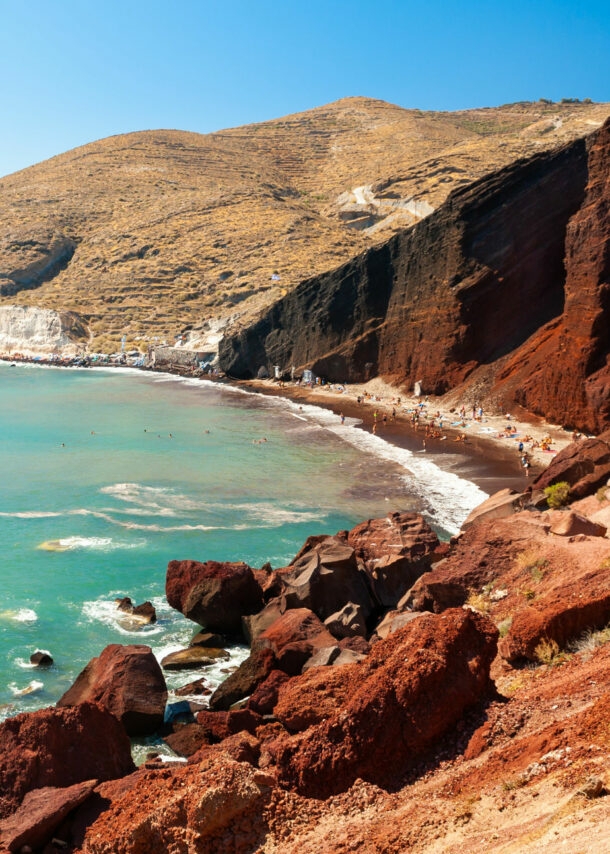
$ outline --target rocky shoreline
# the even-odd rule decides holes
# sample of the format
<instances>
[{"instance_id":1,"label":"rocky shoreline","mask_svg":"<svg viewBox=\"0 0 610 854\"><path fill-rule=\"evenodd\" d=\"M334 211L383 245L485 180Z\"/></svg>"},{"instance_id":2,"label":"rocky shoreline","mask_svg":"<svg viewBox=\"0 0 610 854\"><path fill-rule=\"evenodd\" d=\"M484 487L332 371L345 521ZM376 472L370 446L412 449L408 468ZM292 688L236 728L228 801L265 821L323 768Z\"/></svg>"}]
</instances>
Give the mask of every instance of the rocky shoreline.
<instances>
[{"instance_id":1,"label":"rocky shoreline","mask_svg":"<svg viewBox=\"0 0 610 854\"><path fill-rule=\"evenodd\" d=\"M167 601L201 629L189 648L202 664L202 684L185 686L183 700L168 707L164 674L147 647L112 645L94 659L55 707L10 718L0 726L0 850L132 854L142 851L237 852L457 851L546 851L540 840L567 841L575 852L586 828L588 851L601 854L608 842L607 712L610 708L610 595L607 581L610 562L610 434L569 444L525 494L501 492L472 513L459 536L444 544L417 514L393 513L332 536L311 536L286 568L252 568L242 563L170 561L166 578ZM250 644L250 655L205 702L205 659L219 654L218 645L240 636ZM128 736L160 733L177 756L173 764L153 755L137 770L131 760ZM549 509L555 483L570 484L562 509ZM429 798L435 799L434 821L430 821ZM528 813L527 833L519 821Z\"/></svg>"}]
</instances>

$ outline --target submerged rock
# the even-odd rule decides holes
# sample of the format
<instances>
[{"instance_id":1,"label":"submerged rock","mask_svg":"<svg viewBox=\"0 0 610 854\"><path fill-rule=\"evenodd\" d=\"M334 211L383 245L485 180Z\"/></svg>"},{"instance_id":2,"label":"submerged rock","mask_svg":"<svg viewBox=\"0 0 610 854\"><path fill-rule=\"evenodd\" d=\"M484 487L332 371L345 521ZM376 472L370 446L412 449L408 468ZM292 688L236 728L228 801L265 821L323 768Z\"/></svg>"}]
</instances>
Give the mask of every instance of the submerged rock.
<instances>
[{"instance_id":1,"label":"submerged rock","mask_svg":"<svg viewBox=\"0 0 610 854\"><path fill-rule=\"evenodd\" d=\"M171 653L164 657L161 662L162 669L171 670L179 670L210 666L222 660L227 660L231 657L226 650L200 646L194 646Z\"/></svg>"},{"instance_id":2,"label":"submerged rock","mask_svg":"<svg viewBox=\"0 0 610 854\"><path fill-rule=\"evenodd\" d=\"M38 667L47 667L52 666L54 662L52 656L48 651L41 650L37 650L30 655L30 663Z\"/></svg>"}]
</instances>

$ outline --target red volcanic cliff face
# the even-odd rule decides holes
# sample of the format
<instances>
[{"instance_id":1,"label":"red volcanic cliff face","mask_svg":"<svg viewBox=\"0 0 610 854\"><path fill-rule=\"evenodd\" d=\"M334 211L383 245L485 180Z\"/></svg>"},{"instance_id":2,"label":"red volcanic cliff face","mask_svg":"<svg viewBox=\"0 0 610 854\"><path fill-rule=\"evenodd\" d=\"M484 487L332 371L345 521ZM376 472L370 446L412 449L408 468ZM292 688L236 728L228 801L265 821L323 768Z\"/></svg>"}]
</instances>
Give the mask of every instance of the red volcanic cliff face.
<instances>
[{"instance_id":1,"label":"red volcanic cliff face","mask_svg":"<svg viewBox=\"0 0 610 854\"><path fill-rule=\"evenodd\" d=\"M400 275L395 282L380 338L378 372L410 387L419 380L426 393L443 393L461 383L478 365L491 363L518 348L535 330L562 312L564 272L563 265L565 229L571 215L578 209L583 197L586 178L586 152L583 140L551 153L514 164L451 195L444 207L402 237Z\"/></svg>"},{"instance_id":2,"label":"red volcanic cliff face","mask_svg":"<svg viewBox=\"0 0 610 854\"><path fill-rule=\"evenodd\" d=\"M588 182L584 202L568 224L566 236L566 262L565 307L561 317L541 330L511 360L498 378L500 389L504 386L512 392L515 400L527 408L561 424L595 432L601 431L610 423L610 123L606 123L590 140L588 159Z\"/></svg>"},{"instance_id":3,"label":"red volcanic cliff face","mask_svg":"<svg viewBox=\"0 0 610 854\"><path fill-rule=\"evenodd\" d=\"M331 381L364 381L377 374L408 389L419 381L425 393L440 394L464 384L477 368L485 369L485 386L507 407L516 402L556 422L591 431L610 426L610 369L608 362L610 334L610 120L596 133L559 148L515 163L452 194L440 208L417 225L336 270L307 281L277 303L256 324L220 344L220 365L231 376L254 377L262 365L271 373L275 364L285 372L306 367Z\"/></svg>"}]
</instances>

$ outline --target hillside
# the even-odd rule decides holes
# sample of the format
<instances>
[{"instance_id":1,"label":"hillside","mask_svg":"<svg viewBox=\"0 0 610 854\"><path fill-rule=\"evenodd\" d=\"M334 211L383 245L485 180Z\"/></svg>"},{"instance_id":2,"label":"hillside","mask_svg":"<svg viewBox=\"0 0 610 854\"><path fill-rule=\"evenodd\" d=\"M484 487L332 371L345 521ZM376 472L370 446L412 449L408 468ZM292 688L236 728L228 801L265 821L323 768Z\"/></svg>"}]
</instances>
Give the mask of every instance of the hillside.
<instances>
[{"instance_id":1,"label":"hillside","mask_svg":"<svg viewBox=\"0 0 610 854\"><path fill-rule=\"evenodd\" d=\"M208 334L241 329L306 279L322 274L428 216L444 202L450 192L525 157L550 150L593 131L610 115L610 105L537 102L450 113L422 112L364 98L351 98L274 121L203 135L171 130L147 131L108 138L68 152L0 180L0 216L5 225L0 238L0 306L25 305L76 313L84 323L89 350L116 350L122 336L146 349L146 344L184 334L197 347Z\"/></svg>"}]
</instances>

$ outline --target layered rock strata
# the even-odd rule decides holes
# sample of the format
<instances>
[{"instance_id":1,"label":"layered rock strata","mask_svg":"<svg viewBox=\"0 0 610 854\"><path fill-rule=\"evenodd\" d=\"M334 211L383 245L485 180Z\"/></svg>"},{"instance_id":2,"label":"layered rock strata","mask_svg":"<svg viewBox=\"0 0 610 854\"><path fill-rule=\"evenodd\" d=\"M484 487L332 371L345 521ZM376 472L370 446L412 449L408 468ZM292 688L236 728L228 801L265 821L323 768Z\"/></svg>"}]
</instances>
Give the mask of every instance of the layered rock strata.
<instances>
[{"instance_id":1,"label":"layered rock strata","mask_svg":"<svg viewBox=\"0 0 610 854\"><path fill-rule=\"evenodd\" d=\"M440 394L481 378L487 393L507 407L516 402L552 421L594 432L610 425L609 313L610 271L610 125L608 121L598 132L558 149L519 161L451 194L447 201L426 219L330 273L305 281L273 306L257 323L220 342L219 362L231 377L254 377L261 366L270 371L276 365L286 373L306 367L334 382L365 381L378 374L409 389L418 381L425 393Z\"/></svg>"},{"instance_id":2,"label":"layered rock strata","mask_svg":"<svg viewBox=\"0 0 610 854\"><path fill-rule=\"evenodd\" d=\"M517 163L454 193L433 215L376 249L372 249L333 272L305 282L273 307L257 324L220 344L220 364L230 375L254 377L260 365L280 365L283 370L304 365L333 381L363 381L378 373L410 386L418 380L427 393L442 393L462 381L479 364L490 362L515 350L543 324L560 314L563 308L564 239L567 223L582 203L587 176L587 153L584 139L561 148ZM527 304L526 313L516 308Z\"/></svg>"}]
</instances>

